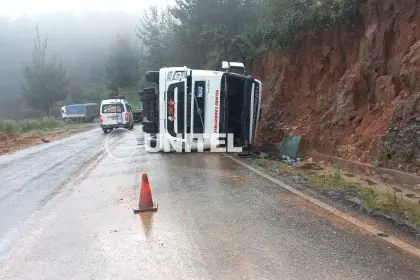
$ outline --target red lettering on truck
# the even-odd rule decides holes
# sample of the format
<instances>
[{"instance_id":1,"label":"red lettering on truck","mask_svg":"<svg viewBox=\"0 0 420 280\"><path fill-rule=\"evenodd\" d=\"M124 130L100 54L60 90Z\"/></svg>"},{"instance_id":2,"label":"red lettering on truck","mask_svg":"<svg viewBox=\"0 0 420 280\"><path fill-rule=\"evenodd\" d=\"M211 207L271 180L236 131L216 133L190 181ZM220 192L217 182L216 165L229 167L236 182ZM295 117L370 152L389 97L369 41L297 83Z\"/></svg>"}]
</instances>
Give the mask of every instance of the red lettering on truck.
<instances>
[{"instance_id":1,"label":"red lettering on truck","mask_svg":"<svg viewBox=\"0 0 420 280\"><path fill-rule=\"evenodd\" d=\"M218 122L219 106L219 90L216 90L215 101L215 107L214 124L214 133L218 133Z\"/></svg>"}]
</instances>

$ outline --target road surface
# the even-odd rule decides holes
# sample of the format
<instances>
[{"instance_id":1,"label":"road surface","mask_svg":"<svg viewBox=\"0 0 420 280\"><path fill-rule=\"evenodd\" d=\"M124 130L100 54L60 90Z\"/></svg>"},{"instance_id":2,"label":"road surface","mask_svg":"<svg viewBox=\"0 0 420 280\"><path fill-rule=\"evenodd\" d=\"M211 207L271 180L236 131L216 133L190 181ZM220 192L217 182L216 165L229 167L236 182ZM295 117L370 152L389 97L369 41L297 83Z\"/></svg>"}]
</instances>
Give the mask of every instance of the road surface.
<instances>
[{"instance_id":1,"label":"road surface","mask_svg":"<svg viewBox=\"0 0 420 280\"><path fill-rule=\"evenodd\" d=\"M148 154L144 148L141 128L137 127L133 133L135 142L117 132L106 137L97 129L52 143L22 151L10 156L0 156L0 279L227 279L403 279L420 279L419 260L371 236L314 206L236 163L222 154ZM141 173L148 173L154 200L158 202L159 210L153 214L133 215L133 209L138 199ZM118 155L130 156L123 160L114 158Z\"/></svg>"}]
</instances>

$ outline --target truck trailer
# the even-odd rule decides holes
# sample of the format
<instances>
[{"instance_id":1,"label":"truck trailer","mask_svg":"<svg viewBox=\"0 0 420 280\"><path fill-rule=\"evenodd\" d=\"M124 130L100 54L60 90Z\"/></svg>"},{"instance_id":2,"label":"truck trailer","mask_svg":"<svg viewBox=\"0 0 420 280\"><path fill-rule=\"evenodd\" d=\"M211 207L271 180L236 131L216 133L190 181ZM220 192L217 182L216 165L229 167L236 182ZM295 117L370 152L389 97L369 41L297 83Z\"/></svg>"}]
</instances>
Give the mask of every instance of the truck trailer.
<instances>
[{"instance_id":1,"label":"truck trailer","mask_svg":"<svg viewBox=\"0 0 420 280\"><path fill-rule=\"evenodd\" d=\"M66 105L61 108L61 115L62 119L66 122L93 122L95 118L99 117L100 109L100 108L99 104L93 103L89 103L85 104L76 104Z\"/></svg>"}]
</instances>

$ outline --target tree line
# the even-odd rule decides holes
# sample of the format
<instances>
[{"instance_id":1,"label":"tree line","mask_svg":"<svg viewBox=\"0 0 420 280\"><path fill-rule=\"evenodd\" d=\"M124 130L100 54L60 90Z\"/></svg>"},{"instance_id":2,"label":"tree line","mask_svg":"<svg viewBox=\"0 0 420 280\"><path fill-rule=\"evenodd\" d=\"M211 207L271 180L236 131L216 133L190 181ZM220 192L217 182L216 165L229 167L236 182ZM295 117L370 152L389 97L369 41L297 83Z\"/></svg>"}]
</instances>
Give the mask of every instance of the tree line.
<instances>
[{"instance_id":1,"label":"tree line","mask_svg":"<svg viewBox=\"0 0 420 280\"><path fill-rule=\"evenodd\" d=\"M26 102L23 98L27 89L26 81L24 77L27 63L32 64L34 44L34 40L37 36L37 26L42 43L47 37L47 47L45 51L47 61L54 55L57 64L61 64L63 69L66 73L66 81L67 85L64 100L54 102L51 112L55 115L59 115L59 108L64 104L95 102L108 95L108 89L106 81L106 68L111 45L115 44L118 32L122 37L128 37L134 45L140 45L140 41L135 36L134 29L139 20L139 14L134 14L115 11L111 12L86 12L79 14L60 12L52 14L40 14L28 16L23 15L15 18L0 17L0 118L15 119L31 118L46 115L46 109L33 109L32 106L39 107L33 102Z\"/></svg>"},{"instance_id":2,"label":"tree line","mask_svg":"<svg viewBox=\"0 0 420 280\"><path fill-rule=\"evenodd\" d=\"M268 51L289 47L297 31L310 28L327 28L346 21L355 21L359 16L359 5L365 0L184 0L175 0L175 4L168 7L151 6L144 11L137 26L133 27L137 41L126 35L117 34L114 41L110 46L103 77L96 88L85 88L81 101L100 99L108 95L118 93L123 88L140 88L144 82L142 78L145 71L158 69L165 66L186 66L193 68L215 69L220 65L222 60L239 61L249 64L256 57ZM33 48L32 61L25 63L23 74L25 79L23 95L30 106L49 113L54 103L65 99L71 84L67 78L68 72L55 55L48 55L48 41L37 33Z\"/></svg>"},{"instance_id":3,"label":"tree line","mask_svg":"<svg viewBox=\"0 0 420 280\"><path fill-rule=\"evenodd\" d=\"M175 5L162 9L150 7L146 12L137 28L137 35L145 45L147 51L145 60L148 67L157 69L163 65L187 65L191 67L214 69L224 60L239 60L248 64L256 57L270 50L280 49L289 47L292 42L297 31L310 28L327 28L348 21L356 21L360 15L359 10L360 4L367 0L212 0L176 0Z\"/></svg>"}]
</instances>

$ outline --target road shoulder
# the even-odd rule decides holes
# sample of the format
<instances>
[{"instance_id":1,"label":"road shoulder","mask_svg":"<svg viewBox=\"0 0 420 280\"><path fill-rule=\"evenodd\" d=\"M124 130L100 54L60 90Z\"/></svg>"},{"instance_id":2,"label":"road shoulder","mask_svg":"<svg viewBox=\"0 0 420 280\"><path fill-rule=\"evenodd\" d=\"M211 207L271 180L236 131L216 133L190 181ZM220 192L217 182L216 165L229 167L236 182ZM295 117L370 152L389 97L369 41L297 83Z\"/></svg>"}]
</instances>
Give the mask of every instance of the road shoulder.
<instances>
[{"instance_id":1,"label":"road shoulder","mask_svg":"<svg viewBox=\"0 0 420 280\"><path fill-rule=\"evenodd\" d=\"M14 153L21 150L40 145L56 141L73 135L78 133L85 132L98 127L97 125L89 124L80 124L76 125L68 125L64 127L59 128L48 131L43 131L33 132L14 134L0 134L0 156Z\"/></svg>"},{"instance_id":2,"label":"road shoulder","mask_svg":"<svg viewBox=\"0 0 420 280\"><path fill-rule=\"evenodd\" d=\"M354 212L350 213L349 209L341 205L340 210L336 208L337 204L331 207L332 202L321 196L314 197L315 192L308 191L308 188L302 187L301 183L297 175L286 183L283 177L278 174L274 174L266 169L251 162L232 155L227 155L230 159L263 177L275 184L316 205L321 208L361 229L367 233L410 254L417 257L420 257L420 248L415 239L411 238L406 234L397 230L397 229L392 232L399 237L398 238L390 234L389 231L385 232L384 229L390 230L389 228L374 221L365 219L361 214L358 215ZM288 182L292 183L292 180L295 186L297 184L301 186L297 188L291 186Z\"/></svg>"}]
</instances>

